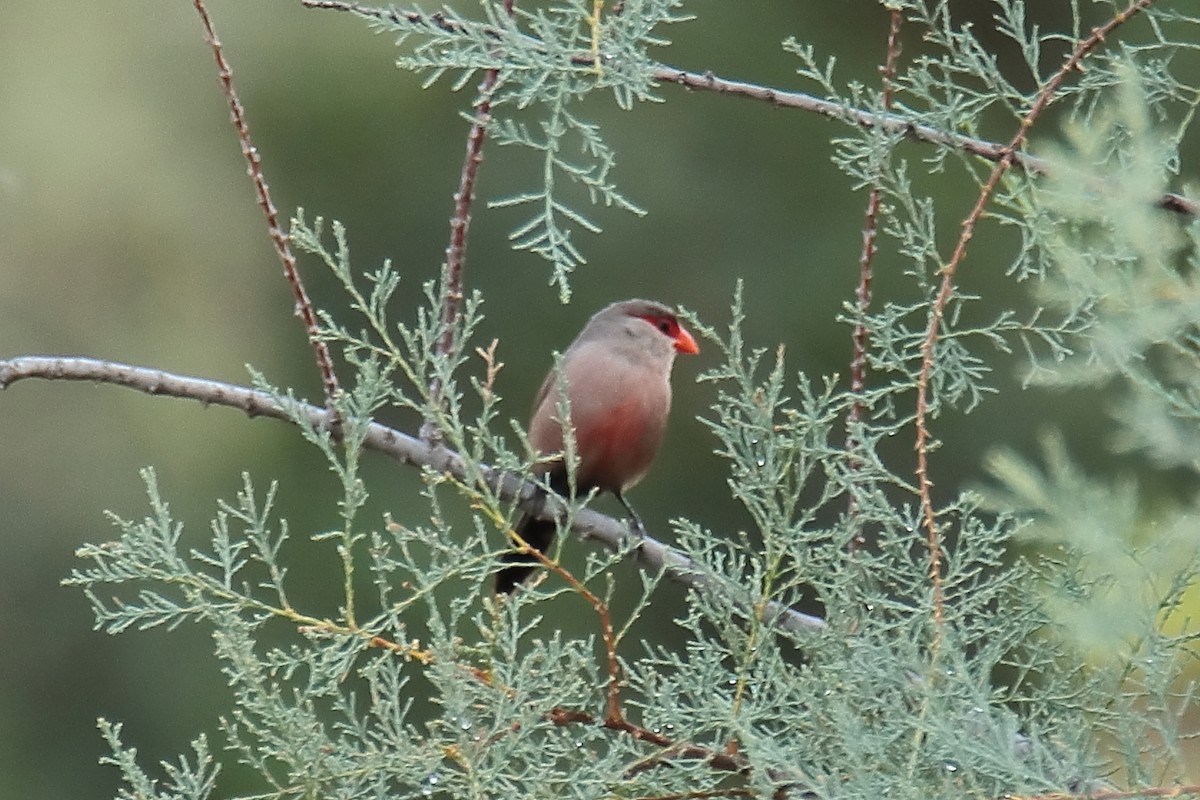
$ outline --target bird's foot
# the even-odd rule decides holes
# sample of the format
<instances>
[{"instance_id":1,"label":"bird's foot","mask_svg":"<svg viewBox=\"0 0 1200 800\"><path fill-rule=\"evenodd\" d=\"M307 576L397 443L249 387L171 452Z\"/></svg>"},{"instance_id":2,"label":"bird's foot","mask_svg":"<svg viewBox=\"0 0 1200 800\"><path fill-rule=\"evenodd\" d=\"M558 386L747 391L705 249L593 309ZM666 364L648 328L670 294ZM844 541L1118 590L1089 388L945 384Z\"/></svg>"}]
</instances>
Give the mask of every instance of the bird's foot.
<instances>
[{"instance_id":1,"label":"bird's foot","mask_svg":"<svg viewBox=\"0 0 1200 800\"><path fill-rule=\"evenodd\" d=\"M624 497L623 494L617 493L617 498L627 512L628 516L627 520L631 536L634 541L634 547L640 549L642 543L647 536L645 528L640 517L637 513Z\"/></svg>"},{"instance_id":2,"label":"bird's foot","mask_svg":"<svg viewBox=\"0 0 1200 800\"><path fill-rule=\"evenodd\" d=\"M630 532L633 538L640 540L644 540L647 535L646 531L639 517L634 516L627 521Z\"/></svg>"},{"instance_id":3,"label":"bird's foot","mask_svg":"<svg viewBox=\"0 0 1200 800\"><path fill-rule=\"evenodd\" d=\"M625 500L625 495L618 492L617 499L621 505L625 506L625 511L629 516L629 529L630 533L640 539L646 539L646 525L642 525L642 518L637 516L634 506L629 505L629 500Z\"/></svg>"},{"instance_id":4,"label":"bird's foot","mask_svg":"<svg viewBox=\"0 0 1200 800\"><path fill-rule=\"evenodd\" d=\"M640 519L636 515L627 519L628 533L622 538L621 549L626 557L632 556L636 559L641 552L647 537L647 533Z\"/></svg>"}]
</instances>

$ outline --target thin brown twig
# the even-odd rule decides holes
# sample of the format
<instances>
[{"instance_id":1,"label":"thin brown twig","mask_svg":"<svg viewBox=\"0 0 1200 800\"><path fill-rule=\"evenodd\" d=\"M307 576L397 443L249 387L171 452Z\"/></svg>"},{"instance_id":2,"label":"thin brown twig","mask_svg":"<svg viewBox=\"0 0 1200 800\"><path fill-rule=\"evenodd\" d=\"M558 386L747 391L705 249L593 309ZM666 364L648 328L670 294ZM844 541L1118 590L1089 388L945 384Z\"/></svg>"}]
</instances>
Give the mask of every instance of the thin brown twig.
<instances>
[{"instance_id":1,"label":"thin brown twig","mask_svg":"<svg viewBox=\"0 0 1200 800\"><path fill-rule=\"evenodd\" d=\"M636 800L702 800L707 798L728 797L752 797L756 794L752 789L730 788L705 791L694 791L664 795L655 795L636 798Z\"/></svg>"},{"instance_id":2,"label":"thin brown twig","mask_svg":"<svg viewBox=\"0 0 1200 800\"><path fill-rule=\"evenodd\" d=\"M603 76L602 59L602 54L600 50L602 12L604 5L604 0L593 0L593 7L592 12L588 19L588 24L590 28L590 42L589 55L592 60L592 70L597 77Z\"/></svg>"},{"instance_id":3,"label":"thin brown twig","mask_svg":"<svg viewBox=\"0 0 1200 800\"><path fill-rule=\"evenodd\" d=\"M921 365L916 384L915 439L914 447L917 455L916 479L930 562L929 573L933 595L934 636L933 649L935 653L940 649L944 609L941 567L941 541L932 500L932 484L928 468L929 431L928 427L930 383L935 361L935 350L948 304L954 293L954 279L979 221L1005 172L1016 162L1016 154L1026 141L1030 128L1040 117L1070 73L1080 69L1083 59L1102 43L1111 32L1151 4L1154 0L1136 0L1081 41L1059 69L1044 85L981 189L975 204L961 224L960 235L949 261L939 269L940 286L930 311L925 334L920 347Z\"/></svg>"},{"instance_id":4,"label":"thin brown twig","mask_svg":"<svg viewBox=\"0 0 1200 800\"><path fill-rule=\"evenodd\" d=\"M872 300L873 261L877 250L878 220L882 197L882 193L878 180L870 188L865 216L862 247L859 262L859 282L856 292L857 315L853 335L853 352L850 374L851 392L855 398L847 415L847 452L853 454L858 444L854 430L864 410L864 393L869 335L866 319ZM881 70L882 97L881 104L885 114L891 109L896 66L900 51L899 36L904 16L899 8L891 8L890 23L884 64ZM858 524L849 544L850 551L854 552L865 543L862 525ZM849 511L852 518L857 517L857 502L852 492L849 498ZM851 463L854 469L860 468L855 458Z\"/></svg>"},{"instance_id":5,"label":"thin brown twig","mask_svg":"<svg viewBox=\"0 0 1200 800\"><path fill-rule=\"evenodd\" d=\"M549 571L559 576L572 590L589 604L597 614L606 655L608 678L606 690L606 709L604 723L606 727L618 728L626 723L621 706L620 697L621 674L617 650L617 641L608 604L588 588L571 572L559 562L531 545L510 525L507 529L507 536L517 546L518 552L531 556ZM493 521L503 523L502 518Z\"/></svg>"},{"instance_id":6,"label":"thin brown twig","mask_svg":"<svg viewBox=\"0 0 1200 800\"><path fill-rule=\"evenodd\" d=\"M596 726L628 735L635 740L651 744L671 753L672 758L684 758L705 762L719 770L745 775L749 769L747 764L739 762L700 746L675 742L655 732L622 720L612 723L597 719L595 715L585 711L560 707L554 707L544 714L542 718L559 727L574 725ZM666 760L666 756L661 753L639 762L625 771L624 776L628 778L649 767L644 765L649 761L651 766ZM490 741L498 741L509 732L518 732L522 723L514 722L506 729L496 734Z\"/></svg>"},{"instance_id":7,"label":"thin brown twig","mask_svg":"<svg viewBox=\"0 0 1200 800\"><path fill-rule=\"evenodd\" d=\"M776 107L806 111L835 120L845 121L863 128L876 129L912 140L966 153L996 163L1007 157L1011 166L1017 166L1030 175L1045 175L1052 169L1049 162L1032 154L1011 150L1009 146L986 140L943 131L930 126L917 124L904 117L886 113L882 114L849 107L839 102L819 98L806 93L786 90L720 77L710 71L697 72L659 63L650 69L653 79L662 83L674 84L692 90L742 97L768 103ZM423 25L449 33L463 33L462 25L438 13L427 14L417 11L401 11L394 8L378 8L344 0L299 0L304 7L348 12L378 22L402 22ZM1185 216L1200 217L1200 203L1176 193L1164 193L1157 201L1157 207ZM581 52L569 58L571 65L590 70L595 62L591 53ZM534 46L541 43L531 37L526 37Z\"/></svg>"},{"instance_id":8,"label":"thin brown twig","mask_svg":"<svg viewBox=\"0 0 1200 800\"><path fill-rule=\"evenodd\" d=\"M500 69L496 67L487 70L479 87L474 116L466 141L466 153L462 167L459 186L453 196L454 208L450 223L450 236L446 251L446 261L444 271L444 297L441 316L442 334L435 346L435 354L442 358L452 356L455 345L455 326L460 316L464 297L463 282L467 245L478 170L483 160L483 147L486 139L487 127L491 120L492 97L500 75ZM420 429L422 438L432 442L440 442L441 433L434 419L428 418ZM436 376L430 385L430 402L433 409L441 406L444 387ZM501 0L502 7L509 17L513 17L515 0Z\"/></svg>"},{"instance_id":9,"label":"thin brown twig","mask_svg":"<svg viewBox=\"0 0 1200 800\"><path fill-rule=\"evenodd\" d=\"M251 138L245 111L234 86L231 68L226 58L203 0L192 0L205 30L205 38L210 46L217 66L219 79L230 110L231 117L248 167L248 174L253 184L258 204L266 219L268 233L281 264L295 302L295 313L303 322L307 338L312 348L321 377L328 415L327 425L335 432L341 427L340 416L335 407L335 400L340 390L333 363L327 344L320 336L317 316L298 271L296 259L290 248L288 238L279 225L278 212L272 200L262 167L261 157Z\"/></svg>"},{"instance_id":10,"label":"thin brown twig","mask_svg":"<svg viewBox=\"0 0 1200 800\"><path fill-rule=\"evenodd\" d=\"M748 774L749 766L745 759L696 745L676 742L660 734L622 719L617 721L599 720L587 712L565 709L554 709L548 716L551 722L560 726L571 724L591 724L626 733L636 740L650 743L662 748L663 752L648 759L642 760L625 771L626 776L630 777L672 759L700 760L721 771L743 774Z\"/></svg>"},{"instance_id":11,"label":"thin brown twig","mask_svg":"<svg viewBox=\"0 0 1200 800\"><path fill-rule=\"evenodd\" d=\"M417 25L424 25L450 33L462 32L462 26L453 20L449 19L442 12L426 13L419 11L406 11L391 7L375 7L345 0L301 0L302 5L309 8L349 12L363 17L381 22L406 23Z\"/></svg>"},{"instance_id":12,"label":"thin brown twig","mask_svg":"<svg viewBox=\"0 0 1200 800\"><path fill-rule=\"evenodd\" d=\"M801 92L788 91L752 83L721 78L709 71L698 73L666 65L653 67L653 77L661 82L674 83L692 90L709 91L766 102L776 107L807 111L834 120L846 121L865 129L876 129L917 142L936 145L969 154L994 163L1009 157L1011 166L1018 166L1027 174L1034 176L1048 175L1052 170L1052 164L1047 160L1026 152L1009 150L1008 146L982 139L943 131L893 114L881 114L851 107ZM1200 202L1175 193L1162 193L1157 202L1157 207L1185 216L1200 217Z\"/></svg>"},{"instance_id":13,"label":"thin brown twig","mask_svg":"<svg viewBox=\"0 0 1200 800\"><path fill-rule=\"evenodd\" d=\"M547 570L561 578L571 590L585 600L597 614L606 655L608 678L606 689L606 705L604 717L599 721L590 713L574 709L554 708L545 715L548 720L560 727L572 724L598 724L607 729L627 734L636 740L647 742L661 748L661 752L640 761L625 771L628 777L669 760L681 758L701 759L716 769L743 774L749 771L749 764L736 754L724 753L696 745L676 742L667 737L631 722L625 717L620 700L621 673L617 650L617 641L608 604L588 588L569 570L559 562L528 543L515 529L508 527L506 533L519 552L533 557Z\"/></svg>"}]
</instances>

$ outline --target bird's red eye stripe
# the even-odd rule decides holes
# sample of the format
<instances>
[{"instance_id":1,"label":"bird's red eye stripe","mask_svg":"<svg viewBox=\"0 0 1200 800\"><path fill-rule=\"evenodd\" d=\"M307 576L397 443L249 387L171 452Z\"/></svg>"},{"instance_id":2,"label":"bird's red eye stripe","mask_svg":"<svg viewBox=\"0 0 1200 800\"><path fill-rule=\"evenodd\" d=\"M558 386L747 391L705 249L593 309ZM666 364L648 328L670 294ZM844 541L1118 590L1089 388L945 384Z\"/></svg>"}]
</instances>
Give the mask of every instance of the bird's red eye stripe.
<instances>
[{"instance_id":1,"label":"bird's red eye stripe","mask_svg":"<svg viewBox=\"0 0 1200 800\"><path fill-rule=\"evenodd\" d=\"M655 315L641 317L655 327L662 333L672 339L676 350L688 354L695 354L699 352L699 348L693 336L684 328L678 322L673 316Z\"/></svg>"},{"instance_id":2,"label":"bird's red eye stripe","mask_svg":"<svg viewBox=\"0 0 1200 800\"><path fill-rule=\"evenodd\" d=\"M664 334L673 338L678 334L679 328L678 322L672 318L664 317L652 317L648 320Z\"/></svg>"},{"instance_id":3,"label":"bird's red eye stripe","mask_svg":"<svg viewBox=\"0 0 1200 800\"><path fill-rule=\"evenodd\" d=\"M643 319L665 335L673 339L677 337L681 329L676 319L672 317L659 315L646 315L641 317Z\"/></svg>"}]
</instances>

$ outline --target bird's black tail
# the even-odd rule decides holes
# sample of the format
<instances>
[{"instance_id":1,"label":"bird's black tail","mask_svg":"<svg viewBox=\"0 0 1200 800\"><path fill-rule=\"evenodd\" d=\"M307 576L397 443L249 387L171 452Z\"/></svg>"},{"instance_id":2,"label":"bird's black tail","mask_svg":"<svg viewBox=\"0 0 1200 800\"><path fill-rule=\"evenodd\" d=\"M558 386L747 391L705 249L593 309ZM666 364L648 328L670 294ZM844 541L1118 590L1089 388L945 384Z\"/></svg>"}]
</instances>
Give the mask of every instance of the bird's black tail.
<instances>
[{"instance_id":1,"label":"bird's black tail","mask_svg":"<svg viewBox=\"0 0 1200 800\"><path fill-rule=\"evenodd\" d=\"M501 563L514 565L502 568L495 576L495 592L505 594L509 594L520 584L536 571L538 560L533 554L517 551L510 551L501 557ZM543 553L547 553L555 540L557 525L555 521L540 519L525 513L515 526L516 533L532 547ZM550 488L559 494L565 494L568 489L566 471L556 471L547 476Z\"/></svg>"}]
</instances>

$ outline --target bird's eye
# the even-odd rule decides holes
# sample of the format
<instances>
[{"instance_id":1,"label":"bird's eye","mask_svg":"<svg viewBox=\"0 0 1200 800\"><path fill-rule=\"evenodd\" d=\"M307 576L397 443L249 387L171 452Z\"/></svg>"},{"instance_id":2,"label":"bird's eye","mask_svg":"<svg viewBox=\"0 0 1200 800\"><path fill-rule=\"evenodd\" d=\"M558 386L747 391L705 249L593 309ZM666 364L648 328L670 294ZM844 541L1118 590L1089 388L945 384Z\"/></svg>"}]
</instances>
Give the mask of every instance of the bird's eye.
<instances>
[{"instance_id":1,"label":"bird's eye","mask_svg":"<svg viewBox=\"0 0 1200 800\"><path fill-rule=\"evenodd\" d=\"M670 320L665 319L661 319L657 324L658 329L664 334L668 335L672 335L672 326Z\"/></svg>"}]
</instances>

